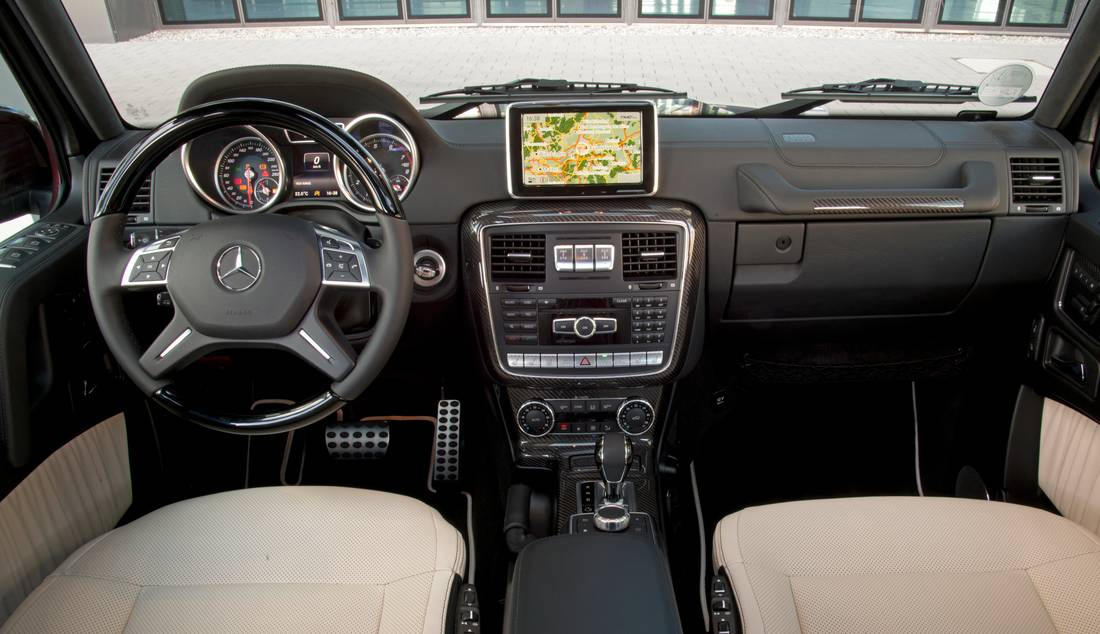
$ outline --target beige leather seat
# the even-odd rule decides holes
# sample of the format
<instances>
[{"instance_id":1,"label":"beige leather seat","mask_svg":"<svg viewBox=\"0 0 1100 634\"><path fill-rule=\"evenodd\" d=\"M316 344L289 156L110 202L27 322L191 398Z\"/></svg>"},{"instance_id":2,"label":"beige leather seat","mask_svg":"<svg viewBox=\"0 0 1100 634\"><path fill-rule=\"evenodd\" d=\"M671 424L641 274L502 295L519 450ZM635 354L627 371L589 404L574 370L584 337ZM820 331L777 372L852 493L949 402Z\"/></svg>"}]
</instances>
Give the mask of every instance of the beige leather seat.
<instances>
[{"instance_id":1,"label":"beige leather seat","mask_svg":"<svg viewBox=\"0 0 1100 634\"><path fill-rule=\"evenodd\" d=\"M1100 538L1061 516L1024 506L964 499L898 497L815 500L748 508L725 518L716 528L713 560L727 571L733 585L745 633L820 632L854 633L939 632L993 633L1100 632Z\"/></svg>"},{"instance_id":2,"label":"beige leather seat","mask_svg":"<svg viewBox=\"0 0 1100 634\"><path fill-rule=\"evenodd\" d=\"M188 500L161 509L95 539L75 552L22 603L3 627L3 632L234 632L238 631L443 633L452 583L464 570L464 545L460 534L433 509L416 500L387 493L333 487L253 488Z\"/></svg>"}]
</instances>

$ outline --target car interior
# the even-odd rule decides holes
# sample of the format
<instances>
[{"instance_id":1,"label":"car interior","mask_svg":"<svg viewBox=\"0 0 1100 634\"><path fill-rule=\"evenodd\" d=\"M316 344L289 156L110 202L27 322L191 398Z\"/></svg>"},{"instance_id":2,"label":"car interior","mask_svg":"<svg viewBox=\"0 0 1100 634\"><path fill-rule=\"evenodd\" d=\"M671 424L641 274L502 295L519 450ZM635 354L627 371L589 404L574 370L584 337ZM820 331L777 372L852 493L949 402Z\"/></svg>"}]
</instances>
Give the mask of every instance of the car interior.
<instances>
[{"instance_id":1,"label":"car interior","mask_svg":"<svg viewBox=\"0 0 1100 634\"><path fill-rule=\"evenodd\" d=\"M175 115L152 129L131 126L120 115L60 0L0 1L0 55L34 114L0 108L0 217L10 229L0 250L0 632L343 632L430 633L1100 632L1100 38L1100 2L1089 2L1043 94L1027 115L1006 117L972 104L955 116L814 116L814 108L837 98L954 99L959 87L823 86L766 109L714 108L657 88L535 79L429 95L423 108L377 77L332 65L249 65L212 72L189 82Z\"/></svg>"}]
</instances>

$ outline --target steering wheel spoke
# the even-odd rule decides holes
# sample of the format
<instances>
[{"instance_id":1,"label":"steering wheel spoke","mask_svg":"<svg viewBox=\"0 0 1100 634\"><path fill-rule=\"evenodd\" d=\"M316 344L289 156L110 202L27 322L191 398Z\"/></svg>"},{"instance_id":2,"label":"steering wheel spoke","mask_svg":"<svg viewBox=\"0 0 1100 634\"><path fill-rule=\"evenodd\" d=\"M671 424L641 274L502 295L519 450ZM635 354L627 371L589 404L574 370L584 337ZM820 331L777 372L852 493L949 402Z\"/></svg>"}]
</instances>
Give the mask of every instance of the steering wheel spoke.
<instances>
[{"instance_id":1,"label":"steering wheel spoke","mask_svg":"<svg viewBox=\"0 0 1100 634\"><path fill-rule=\"evenodd\" d=\"M279 342L281 347L292 352L323 374L335 381L346 377L356 363L356 355L350 343L336 324L334 319L321 308L323 301L320 297L293 333Z\"/></svg>"},{"instance_id":2,"label":"steering wheel spoke","mask_svg":"<svg viewBox=\"0 0 1100 634\"><path fill-rule=\"evenodd\" d=\"M140 357L139 362L143 370L155 379L161 379L191 363L201 355L216 348L217 343L199 332L187 319L178 308L172 319Z\"/></svg>"}]
</instances>

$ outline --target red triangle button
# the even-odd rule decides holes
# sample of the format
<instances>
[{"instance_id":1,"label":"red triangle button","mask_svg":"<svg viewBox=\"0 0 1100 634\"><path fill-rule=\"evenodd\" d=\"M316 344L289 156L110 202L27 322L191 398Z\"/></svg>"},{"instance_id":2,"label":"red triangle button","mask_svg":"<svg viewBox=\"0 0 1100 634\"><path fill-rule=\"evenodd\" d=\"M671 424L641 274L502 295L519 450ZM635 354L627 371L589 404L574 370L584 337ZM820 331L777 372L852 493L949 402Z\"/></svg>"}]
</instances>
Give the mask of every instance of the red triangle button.
<instances>
[{"instance_id":1,"label":"red triangle button","mask_svg":"<svg viewBox=\"0 0 1100 634\"><path fill-rule=\"evenodd\" d=\"M582 358L579 364L581 366L589 366L592 364L591 363L588 357L582 357Z\"/></svg>"}]
</instances>

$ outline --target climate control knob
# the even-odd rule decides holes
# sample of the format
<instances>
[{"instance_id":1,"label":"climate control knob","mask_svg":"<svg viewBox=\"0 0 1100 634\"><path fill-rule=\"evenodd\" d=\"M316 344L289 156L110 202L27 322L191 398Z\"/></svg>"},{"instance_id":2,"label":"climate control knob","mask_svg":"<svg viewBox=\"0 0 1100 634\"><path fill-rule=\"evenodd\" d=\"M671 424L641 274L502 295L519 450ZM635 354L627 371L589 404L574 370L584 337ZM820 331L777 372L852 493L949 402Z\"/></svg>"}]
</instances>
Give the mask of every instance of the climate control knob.
<instances>
[{"instance_id":1,"label":"climate control knob","mask_svg":"<svg viewBox=\"0 0 1100 634\"><path fill-rule=\"evenodd\" d=\"M531 400L523 403L516 412L516 422L522 432L528 436L537 437L543 436L550 432L555 423L554 413L546 402L539 400Z\"/></svg>"},{"instance_id":2,"label":"climate control knob","mask_svg":"<svg viewBox=\"0 0 1100 634\"><path fill-rule=\"evenodd\" d=\"M655 420L655 411L651 403L644 399L638 398L630 398L621 404L617 412L617 420L619 428L625 433L631 435L639 435L648 431L652 426Z\"/></svg>"}]
</instances>

